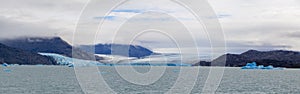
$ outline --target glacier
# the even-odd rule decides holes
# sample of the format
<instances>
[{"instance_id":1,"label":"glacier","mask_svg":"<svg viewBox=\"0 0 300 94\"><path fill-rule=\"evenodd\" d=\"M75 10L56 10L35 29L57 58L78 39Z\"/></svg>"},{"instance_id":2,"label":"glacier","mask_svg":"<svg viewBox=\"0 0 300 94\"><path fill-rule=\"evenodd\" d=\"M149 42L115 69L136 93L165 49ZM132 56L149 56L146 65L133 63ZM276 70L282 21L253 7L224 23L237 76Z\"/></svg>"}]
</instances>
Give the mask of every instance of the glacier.
<instances>
[{"instance_id":1,"label":"glacier","mask_svg":"<svg viewBox=\"0 0 300 94\"><path fill-rule=\"evenodd\" d=\"M192 59L195 57L182 59L182 56L178 54L179 55L153 55L142 58L127 57L123 56L114 55L110 55L96 54L98 56L103 57L106 59L100 61L103 62L111 64L114 66L117 65L123 65L140 66L192 66L192 64L188 63L182 63L185 62L195 62L198 60Z\"/></svg>"},{"instance_id":2,"label":"glacier","mask_svg":"<svg viewBox=\"0 0 300 94\"><path fill-rule=\"evenodd\" d=\"M148 57L140 59L129 57L118 56L112 55L99 55L99 54L96 56L100 56L105 58L105 60L98 61L84 60L72 58L57 54L53 53L39 53L39 54L52 57L56 61L58 65L62 65L70 67L75 67L80 66L78 67L85 66L192 66L192 64L186 64L179 61L181 60L178 60L179 57L174 58L174 56L169 57L163 56L158 56Z\"/></svg>"},{"instance_id":3,"label":"glacier","mask_svg":"<svg viewBox=\"0 0 300 94\"><path fill-rule=\"evenodd\" d=\"M57 54L53 53L38 53L45 56L49 56L53 58L54 58L54 59L57 63L59 65L65 65L70 67L79 66L103 66L106 64L98 62L97 61L85 60L78 59L72 58Z\"/></svg>"}]
</instances>

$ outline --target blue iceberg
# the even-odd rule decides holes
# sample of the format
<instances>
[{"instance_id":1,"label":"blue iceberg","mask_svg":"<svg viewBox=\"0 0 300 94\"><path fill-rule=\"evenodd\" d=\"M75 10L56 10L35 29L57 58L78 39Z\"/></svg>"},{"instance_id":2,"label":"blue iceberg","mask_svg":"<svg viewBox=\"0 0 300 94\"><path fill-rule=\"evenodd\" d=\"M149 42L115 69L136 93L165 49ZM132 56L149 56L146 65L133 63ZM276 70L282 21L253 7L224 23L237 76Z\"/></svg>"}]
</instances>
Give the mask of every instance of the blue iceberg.
<instances>
[{"instance_id":1,"label":"blue iceberg","mask_svg":"<svg viewBox=\"0 0 300 94\"><path fill-rule=\"evenodd\" d=\"M275 68L271 65L266 66L266 67L262 65L259 65L257 66L256 62L251 62L253 63L247 63L246 66L243 66L242 69L285 69L283 68Z\"/></svg>"},{"instance_id":2,"label":"blue iceberg","mask_svg":"<svg viewBox=\"0 0 300 94\"><path fill-rule=\"evenodd\" d=\"M4 67L8 67L9 65L7 63L3 63L2 66Z\"/></svg>"},{"instance_id":3,"label":"blue iceberg","mask_svg":"<svg viewBox=\"0 0 300 94\"><path fill-rule=\"evenodd\" d=\"M11 70L9 68L8 70L9 64L5 63L3 63L2 66L6 68L3 69L4 72L11 72Z\"/></svg>"}]
</instances>

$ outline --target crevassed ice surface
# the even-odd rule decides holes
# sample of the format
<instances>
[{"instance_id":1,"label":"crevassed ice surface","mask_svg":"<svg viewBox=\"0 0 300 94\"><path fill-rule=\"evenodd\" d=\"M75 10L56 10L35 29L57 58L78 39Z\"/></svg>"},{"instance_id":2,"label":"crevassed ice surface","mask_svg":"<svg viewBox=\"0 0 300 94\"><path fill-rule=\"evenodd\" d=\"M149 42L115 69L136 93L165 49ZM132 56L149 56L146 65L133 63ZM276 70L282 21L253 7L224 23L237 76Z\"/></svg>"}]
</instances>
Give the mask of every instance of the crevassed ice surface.
<instances>
[{"instance_id":1,"label":"crevassed ice surface","mask_svg":"<svg viewBox=\"0 0 300 94\"><path fill-rule=\"evenodd\" d=\"M141 59L125 60L124 59L124 58L119 60L120 62L119 63L109 62L105 62L109 64L112 63L116 65L127 65L142 66L146 65L157 66L191 66L191 64L187 64L183 63L179 60L180 58L181 57L176 57L176 59L171 59L169 58L174 58L174 56L156 56L155 58L149 57ZM61 55L53 53L38 53L45 56L49 56L54 58L57 63L57 64L62 65L69 65L71 64L75 66L104 66L107 64L101 63L96 61L84 60L73 58L68 57ZM125 62L121 62L123 59L124 61ZM105 56L108 57L109 57L109 55ZM112 56L110 57L114 57L116 56ZM165 59L166 58L168 59Z\"/></svg>"},{"instance_id":2,"label":"crevassed ice surface","mask_svg":"<svg viewBox=\"0 0 300 94\"><path fill-rule=\"evenodd\" d=\"M105 58L106 59L101 61L112 64L125 65L131 64L132 65L148 65L146 64L153 66L164 66L172 64L174 66L190 66L195 63L199 61L194 59L197 57L187 58L182 59L182 56L180 55L151 55L143 58L139 58L127 57L115 55L111 55L95 54L97 55Z\"/></svg>"},{"instance_id":3,"label":"crevassed ice surface","mask_svg":"<svg viewBox=\"0 0 300 94\"><path fill-rule=\"evenodd\" d=\"M62 65L66 65L73 64L75 66L91 66L102 65L104 64L96 61L84 60L73 58L68 57L57 54L51 53L38 53L45 56L49 56L54 58L57 63L57 64Z\"/></svg>"}]
</instances>

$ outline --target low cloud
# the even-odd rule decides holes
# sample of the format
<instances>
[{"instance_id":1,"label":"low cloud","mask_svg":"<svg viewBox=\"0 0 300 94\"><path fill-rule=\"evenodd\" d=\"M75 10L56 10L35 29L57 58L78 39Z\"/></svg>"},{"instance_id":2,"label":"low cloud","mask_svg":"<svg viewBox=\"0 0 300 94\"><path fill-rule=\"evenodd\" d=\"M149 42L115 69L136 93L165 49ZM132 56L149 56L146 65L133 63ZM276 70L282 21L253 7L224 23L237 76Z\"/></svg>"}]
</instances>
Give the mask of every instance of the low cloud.
<instances>
[{"instance_id":1,"label":"low cloud","mask_svg":"<svg viewBox=\"0 0 300 94\"><path fill-rule=\"evenodd\" d=\"M249 1L241 0L211 0L209 2L215 11L217 16L213 19L219 19L225 34L229 52L239 53L249 49L265 50L284 49L300 50L300 45L298 40L300 37L300 22L299 18L300 14L299 0L274 0L271 2L268 0L253 0ZM89 0L75 0L71 1L67 0L54 1L44 0L10 0L0 4L0 38L13 38L23 36L54 36L58 34L68 41L72 41L72 33L76 27L76 23L79 16L84 5ZM151 3L145 3L141 4L142 0L129 0L127 3L111 11L111 14L101 17L96 13L102 9L94 9L92 13L90 17L81 19L82 20L88 20L84 23L84 28L79 28L85 32L80 35L82 42L79 44L85 44L88 39L95 35L89 31L94 31L98 28L91 28L98 26L99 19L103 19L108 20L108 24L104 24L101 38L95 41L98 43L110 41L116 30L122 23L132 16L138 14L151 11L165 13L172 16L181 21L193 30L192 35L196 36L196 41L198 46L206 48L210 46L209 42L203 30L198 29L202 27L197 24L191 13L181 6L171 3L167 0L160 2L147 0ZM171 48L177 46L168 44L172 42L163 36L154 36L149 35L140 37L139 44L148 45L154 48ZM190 47L194 45L190 40L186 40L186 37L192 37L182 35L188 32L180 29L176 29L177 26L167 26L175 28L165 32L180 36L177 38L184 42L186 47ZM132 20L138 23L161 22L169 22L174 20L165 19L158 15L151 17L135 18L138 20ZM136 26L132 26L127 31L122 31L119 40L123 40L127 38L125 35L131 33L131 28L141 28ZM102 3L102 1L97 1L98 3Z\"/></svg>"},{"instance_id":2,"label":"low cloud","mask_svg":"<svg viewBox=\"0 0 300 94\"><path fill-rule=\"evenodd\" d=\"M141 10L129 9L115 9L117 10L112 10L112 12L121 12L134 13L143 13L145 11Z\"/></svg>"},{"instance_id":3,"label":"low cloud","mask_svg":"<svg viewBox=\"0 0 300 94\"><path fill-rule=\"evenodd\" d=\"M300 31L297 31L293 32L285 34L287 38L288 37L295 38L300 38Z\"/></svg>"},{"instance_id":4,"label":"low cloud","mask_svg":"<svg viewBox=\"0 0 300 94\"><path fill-rule=\"evenodd\" d=\"M60 32L58 31L62 31L58 29L49 28L47 25L39 23L30 23L15 21L11 19L7 19L2 17L2 18L0 17L0 35L0 39L4 39L20 37L28 36L26 37L43 36L54 36Z\"/></svg>"},{"instance_id":5,"label":"low cloud","mask_svg":"<svg viewBox=\"0 0 300 94\"><path fill-rule=\"evenodd\" d=\"M251 49L256 50L264 51L277 50L283 50L290 49L293 47L290 45L275 44L265 43L249 42L243 42L245 43L240 42L236 42L230 41L232 42L227 42L227 49L228 53L241 53Z\"/></svg>"},{"instance_id":6,"label":"low cloud","mask_svg":"<svg viewBox=\"0 0 300 94\"><path fill-rule=\"evenodd\" d=\"M102 19L109 20L113 20L117 18L117 16L105 16L101 17L94 17L94 19Z\"/></svg>"}]
</instances>

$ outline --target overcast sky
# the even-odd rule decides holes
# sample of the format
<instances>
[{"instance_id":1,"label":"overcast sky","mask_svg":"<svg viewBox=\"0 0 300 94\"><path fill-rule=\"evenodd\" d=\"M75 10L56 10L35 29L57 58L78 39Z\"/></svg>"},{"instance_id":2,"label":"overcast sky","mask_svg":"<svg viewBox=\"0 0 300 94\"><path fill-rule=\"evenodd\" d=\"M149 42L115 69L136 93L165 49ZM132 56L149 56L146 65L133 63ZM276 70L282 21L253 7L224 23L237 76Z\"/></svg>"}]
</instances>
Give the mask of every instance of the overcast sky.
<instances>
[{"instance_id":1,"label":"overcast sky","mask_svg":"<svg viewBox=\"0 0 300 94\"><path fill-rule=\"evenodd\" d=\"M91 44L89 40L93 40L97 43L125 43L124 41L132 40L131 43L145 46L156 51L165 52L176 49L176 42L169 36L175 36L175 39L182 41L185 45L183 49L189 49L194 46L191 40L195 40L199 48L203 48L201 51L205 52L210 45L205 30L191 13L180 5L164 0L157 2L153 0L130 0L112 10L107 16L97 16L97 12L102 11L101 6L92 10L93 12L89 18L80 18L86 22L86 28L80 28L80 30L87 30L82 35L78 44ZM295 50L300 51L300 1L298 0L208 0L217 17L206 17L206 19L218 19L223 29L228 52L233 53L239 53L249 49L266 50L282 49L289 50ZM87 3L94 3L87 0L1 0L0 7L0 39L13 38L24 36L60 36L71 44L73 34L75 30L83 9ZM159 28L170 27L163 33L159 30L153 30L148 33L144 33L133 38L129 36L132 30L144 29L143 25L145 23L157 25L161 25L161 27L157 26ZM103 25L100 31L95 35L87 31L98 31L94 28L88 28L91 26L98 26L101 19L104 19ZM98 3L106 5L99 0ZM136 26L136 24L143 24L140 26ZM182 25L176 24L177 21ZM123 24L127 27L122 28ZM130 22L127 24L123 23Z\"/></svg>"}]
</instances>

